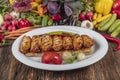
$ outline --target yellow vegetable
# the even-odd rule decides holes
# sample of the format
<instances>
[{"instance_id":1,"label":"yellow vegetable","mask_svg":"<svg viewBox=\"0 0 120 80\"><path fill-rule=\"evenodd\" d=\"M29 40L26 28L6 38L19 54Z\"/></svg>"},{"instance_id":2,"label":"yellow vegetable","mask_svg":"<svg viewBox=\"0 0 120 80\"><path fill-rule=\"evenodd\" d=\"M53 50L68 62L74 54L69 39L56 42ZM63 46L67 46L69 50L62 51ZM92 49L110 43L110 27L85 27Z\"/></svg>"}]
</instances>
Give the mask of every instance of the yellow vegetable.
<instances>
[{"instance_id":1,"label":"yellow vegetable","mask_svg":"<svg viewBox=\"0 0 120 80\"><path fill-rule=\"evenodd\" d=\"M97 24L96 23L95 28L98 28L99 25Z\"/></svg>"},{"instance_id":2,"label":"yellow vegetable","mask_svg":"<svg viewBox=\"0 0 120 80\"><path fill-rule=\"evenodd\" d=\"M105 4L106 3L104 7L103 15L106 15L110 13L113 3L113 0L105 0Z\"/></svg>"},{"instance_id":3,"label":"yellow vegetable","mask_svg":"<svg viewBox=\"0 0 120 80\"><path fill-rule=\"evenodd\" d=\"M96 19L94 22L93 20L93 22L94 27L97 23Z\"/></svg>"},{"instance_id":4,"label":"yellow vegetable","mask_svg":"<svg viewBox=\"0 0 120 80\"><path fill-rule=\"evenodd\" d=\"M9 3L12 4L17 0L9 0Z\"/></svg>"},{"instance_id":5,"label":"yellow vegetable","mask_svg":"<svg viewBox=\"0 0 120 80\"><path fill-rule=\"evenodd\" d=\"M45 0L35 0L35 2L40 3L44 1Z\"/></svg>"},{"instance_id":6,"label":"yellow vegetable","mask_svg":"<svg viewBox=\"0 0 120 80\"><path fill-rule=\"evenodd\" d=\"M31 7L34 8L38 6L39 4L36 2L31 2Z\"/></svg>"},{"instance_id":7,"label":"yellow vegetable","mask_svg":"<svg viewBox=\"0 0 120 80\"><path fill-rule=\"evenodd\" d=\"M95 4L95 8L96 12L101 13L103 13L104 9L104 4L105 6L104 0L98 0Z\"/></svg>"},{"instance_id":8,"label":"yellow vegetable","mask_svg":"<svg viewBox=\"0 0 120 80\"><path fill-rule=\"evenodd\" d=\"M110 14L106 15L102 17L97 20L98 23L106 19L112 15L113 14Z\"/></svg>"},{"instance_id":9,"label":"yellow vegetable","mask_svg":"<svg viewBox=\"0 0 120 80\"><path fill-rule=\"evenodd\" d=\"M93 20L97 19L97 13L94 13Z\"/></svg>"},{"instance_id":10,"label":"yellow vegetable","mask_svg":"<svg viewBox=\"0 0 120 80\"><path fill-rule=\"evenodd\" d=\"M41 17L44 13L44 10L42 6L40 5L38 5L37 8L39 14Z\"/></svg>"}]
</instances>

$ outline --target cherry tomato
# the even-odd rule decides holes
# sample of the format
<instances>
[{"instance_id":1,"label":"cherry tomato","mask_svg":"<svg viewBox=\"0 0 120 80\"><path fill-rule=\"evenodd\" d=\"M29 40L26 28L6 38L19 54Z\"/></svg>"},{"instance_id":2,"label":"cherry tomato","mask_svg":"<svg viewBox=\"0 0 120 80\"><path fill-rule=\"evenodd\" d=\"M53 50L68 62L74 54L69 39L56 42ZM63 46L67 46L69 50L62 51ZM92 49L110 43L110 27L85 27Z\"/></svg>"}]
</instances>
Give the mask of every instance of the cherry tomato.
<instances>
[{"instance_id":1,"label":"cherry tomato","mask_svg":"<svg viewBox=\"0 0 120 80\"><path fill-rule=\"evenodd\" d=\"M42 63L51 64L62 64L62 57L56 52L45 52L42 57Z\"/></svg>"}]
</instances>

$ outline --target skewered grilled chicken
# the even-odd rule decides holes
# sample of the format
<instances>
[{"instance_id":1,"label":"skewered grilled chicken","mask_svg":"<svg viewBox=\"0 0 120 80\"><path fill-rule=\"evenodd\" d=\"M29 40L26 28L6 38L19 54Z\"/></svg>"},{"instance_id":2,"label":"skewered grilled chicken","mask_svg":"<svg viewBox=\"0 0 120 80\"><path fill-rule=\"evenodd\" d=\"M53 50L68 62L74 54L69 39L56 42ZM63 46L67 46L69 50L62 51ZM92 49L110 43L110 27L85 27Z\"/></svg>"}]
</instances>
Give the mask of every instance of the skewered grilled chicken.
<instances>
[{"instance_id":1,"label":"skewered grilled chicken","mask_svg":"<svg viewBox=\"0 0 120 80\"><path fill-rule=\"evenodd\" d=\"M65 50L69 50L73 48L72 42L72 38L70 36L66 36L64 37L63 38L63 47Z\"/></svg>"},{"instance_id":2,"label":"skewered grilled chicken","mask_svg":"<svg viewBox=\"0 0 120 80\"><path fill-rule=\"evenodd\" d=\"M88 48L89 50L94 43L93 39L92 39L87 35L80 35L82 36L76 35L71 36L65 35L52 35L52 36L48 34L44 34L41 36L37 36L37 35L32 37L32 39L28 36L24 36L22 39L22 41L20 45L20 52L25 53L23 54L31 52L30 53L30 54L33 53L38 53L48 51L52 51L50 50L57 51L66 50L70 50L74 49L76 51L78 50Z\"/></svg>"},{"instance_id":3,"label":"skewered grilled chicken","mask_svg":"<svg viewBox=\"0 0 120 80\"><path fill-rule=\"evenodd\" d=\"M30 52L39 53L40 51L41 39L39 36L36 35L32 37L31 45Z\"/></svg>"},{"instance_id":4,"label":"skewered grilled chicken","mask_svg":"<svg viewBox=\"0 0 120 80\"><path fill-rule=\"evenodd\" d=\"M31 46L31 38L28 36L23 36L20 46L19 51L20 49L20 52L24 53L24 54L28 52Z\"/></svg>"},{"instance_id":5,"label":"skewered grilled chicken","mask_svg":"<svg viewBox=\"0 0 120 80\"><path fill-rule=\"evenodd\" d=\"M43 36L42 34L42 38L41 42L42 40L41 45L42 51L48 51L52 49L52 43L53 45L52 38L50 35L46 34L44 34Z\"/></svg>"},{"instance_id":6,"label":"skewered grilled chicken","mask_svg":"<svg viewBox=\"0 0 120 80\"><path fill-rule=\"evenodd\" d=\"M63 41L61 36L55 35L57 36L53 36L53 47L52 47L54 51L60 51L62 48L62 43Z\"/></svg>"},{"instance_id":7,"label":"skewered grilled chicken","mask_svg":"<svg viewBox=\"0 0 120 80\"><path fill-rule=\"evenodd\" d=\"M91 47L94 43L93 39L92 39L87 35L81 35L81 36L83 40L83 45L86 49L87 48Z\"/></svg>"},{"instance_id":8,"label":"skewered grilled chicken","mask_svg":"<svg viewBox=\"0 0 120 80\"><path fill-rule=\"evenodd\" d=\"M83 42L83 40L81 36L77 35L75 36L73 36L73 44L74 50L78 50L82 48Z\"/></svg>"}]
</instances>

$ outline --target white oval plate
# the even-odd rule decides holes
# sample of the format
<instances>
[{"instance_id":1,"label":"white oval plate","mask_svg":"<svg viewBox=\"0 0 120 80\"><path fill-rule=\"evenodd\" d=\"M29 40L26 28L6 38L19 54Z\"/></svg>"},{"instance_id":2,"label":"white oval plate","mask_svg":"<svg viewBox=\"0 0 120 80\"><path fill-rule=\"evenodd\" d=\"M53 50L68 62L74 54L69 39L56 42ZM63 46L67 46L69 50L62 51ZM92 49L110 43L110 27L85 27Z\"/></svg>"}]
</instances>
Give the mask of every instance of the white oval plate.
<instances>
[{"instance_id":1,"label":"white oval plate","mask_svg":"<svg viewBox=\"0 0 120 80\"><path fill-rule=\"evenodd\" d=\"M15 58L24 64L25 64L32 67L45 70L60 71L65 70L69 70L85 67L94 63L95 63L104 57L107 52L108 48L108 44L105 38L98 33L94 31L83 28L72 26L51 26L53 27L38 28L40 29L33 30L22 35L15 40L12 46L12 52ZM91 55L92 56L86 59L75 63L69 64L54 65L50 64L44 64L40 62L40 57L39 59L38 57L32 58L28 57L23 54L19 51L19 47L21 40L21 39L24 35L28 35L32 37L34 35L38 35L46 33L52 32L55 31L60 31L71 32L76 33L81 35L82 34L86 34L90 36L94 39L95 43L95 50L93 54ZM38 59L39 61L37 61Z\"/></svg>"}]
</instances>

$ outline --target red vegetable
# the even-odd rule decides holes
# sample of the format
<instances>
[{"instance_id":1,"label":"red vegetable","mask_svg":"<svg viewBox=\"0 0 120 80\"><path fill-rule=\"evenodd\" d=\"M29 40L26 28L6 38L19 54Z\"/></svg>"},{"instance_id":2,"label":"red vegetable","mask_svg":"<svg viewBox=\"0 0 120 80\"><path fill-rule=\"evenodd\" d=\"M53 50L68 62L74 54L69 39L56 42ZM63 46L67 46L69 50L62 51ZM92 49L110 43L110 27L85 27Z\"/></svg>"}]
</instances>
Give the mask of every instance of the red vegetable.
<instances>
[{"instance_id":1,"label":"red vegetable","mask_svg":"<svg viewBox=\"0 0 120 80\"><path fill-rule=\"evenodd\" d=\"M12 25L17 26L18 26L19 21L16 19L15 18L12 22Z\"/></svg>"},{"instance_id":2,"label":"red vegetable","mask_svg":"<svg viewBox=\"0 0 120 80\"><path fill-rule=\"evenodd\" d=\"M120 11L116 10L113 10L112 12L113 14L117 14L117 18L119 18L120 20Z\"/></svg>"},{"instance_id":3,"label":"red vegetable","mask_svg":"<svg viewBox=\"0 0 120 80\"><path fill-rule=\"evenodd\" d=\"M118 40L118 39L105 34L102 34L104 38L105 37L108 41L109 40L116 43L117 45L117 47L113 50L117 51L120 50L120 40Z\"/></svg>"},{"instance_id":4,"label":"red vegetable","mask_svg":"<svg viewBox=\"0 0 120 80\"><path fill-rule=\"evenodd\" d=\"M86 13L86 17L88 20L92 20L93 18L93 12L89 11Z\"/></svg>"},{"instance_id":5,"label":"red vegetable","mask_svg":"<svg viewBox=\"0 0 120 80\"><path fill-rule=\"evenodd\" d=\"M4 24L1 28L1 30L7 30L6 26Z\"/></svg>"},{"instance_id":6,"label":"red vegetable","mask_svg":"<svg viewBox=\"0 0 120 80\"><path fill-rule=\"evenodd\" d=\"M10 26L10 21L4 21L3 25L7 27Z\"/></svg>"},{"instance_id":7,"label":"red vegetable","mask_svg":"<svg viewBox=\"0 0 120 80\"><path fill-rule=\"evenodd\" d=\"M28 27L30 26L30 22L26 19L21 19L19 22L18 26L19 28Z\"/></svg>"},{"instance_id":8,"label":"red vegetable","mask_svg":"<svg viewBox=\"0 0 120 80\"><path fill-rule=\"evenodd\" d=\"M57 15L52 16L52 20L55 21L60 21L62 17L61 16L60 14L55 14Z\"/></svg>"},{"instance_id":9,"label":"red vegetable","mask_svg":"<svg viewBox=\"0 0 120 80\"><path fill-rule=\"evenodd\" d=\"M42 57L42 63L51 64L62 64L62 58L58 53L54 52L45 52Z\"/></svg>"},{"instance_id":10,"label":"red vegetable","mask_svg":"<svg viewBox=\"0 0 120 80\"><path fill-rule=\"evenodd\" d=\"M120 0L115 0L112 7L112 13L116 13L118 18L120 19Z\"/></svg>"},{"instance_id":11,"label":"red vegetable","mask_svg":"<svg viewBox=\"0 0 120 80\"><path fill-rule=\"evenodd\" d=\"M82 21L86 19L86 18L84 13L80 13L79 16L79 20Z\"/></svg>"},{"instance_id":12,"label":"red vegetable","mask_svg":"<svg viewBox=\"0 0 120 80\"><path fill-rule=\"evenodd\" d=\"M8 21L12 20L12 16L9 14L5 14L4 17L5 20Z\"/></svg>"},{"instance_id":13,"label":"red vegetable","mask_svg":"<svg viewBox=\"0 0 120 80\"><path fill-rule=\"evenodd\" d=\"M4 38L4 37L0 35L0 42L2 42Z\"/></svg>"},{"instance_id":14,"label":"red vegetable","mask_svg":"<svg viewBox=\"0 0 120 80\"><path fill-rule=\"evenodd\" d=\"M120 10L120 0L115 0L113 4L113 5L112 9L115 10Z\"/></svg>"}]
</instances>

